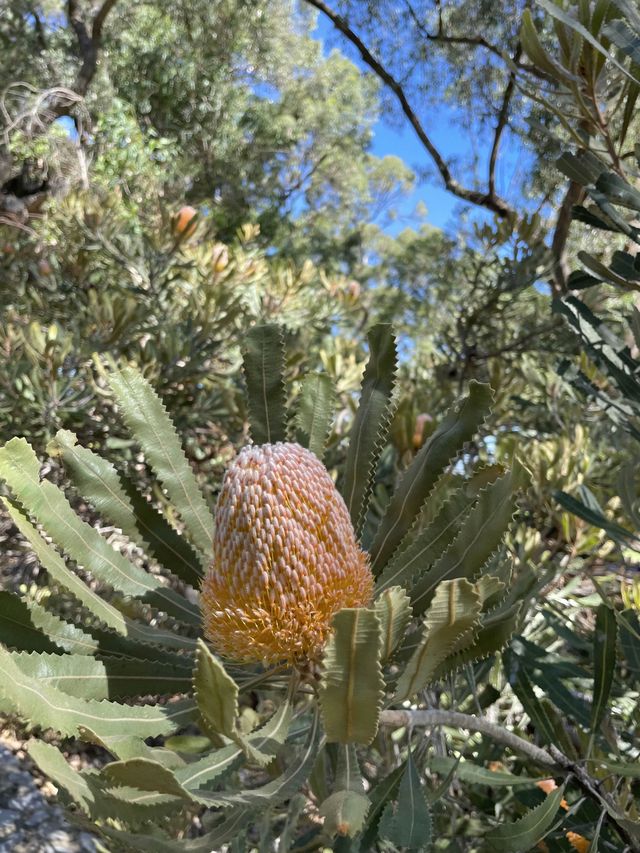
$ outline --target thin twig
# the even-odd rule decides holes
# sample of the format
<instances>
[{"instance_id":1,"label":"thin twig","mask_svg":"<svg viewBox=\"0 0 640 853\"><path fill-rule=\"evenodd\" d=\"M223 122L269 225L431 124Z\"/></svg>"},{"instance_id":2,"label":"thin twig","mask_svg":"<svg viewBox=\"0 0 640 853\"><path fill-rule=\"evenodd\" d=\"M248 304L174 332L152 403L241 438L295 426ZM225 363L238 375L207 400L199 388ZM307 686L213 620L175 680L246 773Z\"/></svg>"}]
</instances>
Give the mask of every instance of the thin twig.
<instances>
[{"instance_id":1,"label":"thin twig","mask_svg":"<svg viewBox=\"0 0 640 853\"><path fill-rule=\"evenodd\" d=\"M403 87L384 65L377 60L362 40L354 31L343 17L339 15L322 0L307 0L305 1L329 18L335 27L355 46L364 62L379 78L395 96L404 114L414 129L420 141L429 154L442 178L447 190L465 201L487 209L504 218L514 212L506 201L490 191L484 192L462 186L452 174L450 168L426 131L408 99Z\"/></svg>"},{"instance_id":2,"label":"thin twig","mask_svg":"<svg viewBox=\"0 0 640 853\"><path fill-rule=\"evenodd\" d=\"M380 724L387 726L430 727L442 725L479 732L487 735L508 747L525 755L537 763L550 767L557 764L556 760L548 751L537 746L524 739L519 737L482 717L458 712L440 709L430 710L383 710L380 715Z\"/></svg>"},{"instance_id":3,"label":"thin twig","mask_svg":"<svg viewBox=\"0 0 640 853\"><path fill-rule=\"evenodd\" d=\"M609 823L634 853L640 853L640 846L637 840L629 831L625 817L611 796L603 790L599 781L591 777L579 763L572 760L553 745L547 749L543 749L482 717L441 709L431 710L383 710L380 715L380 725L400 727L405 726L410 728L423 727L445 726L479 732L502 744L526 756L536 763L565 776L570 774L584 793L604 807Z\"/></svg>"}]
</instances>

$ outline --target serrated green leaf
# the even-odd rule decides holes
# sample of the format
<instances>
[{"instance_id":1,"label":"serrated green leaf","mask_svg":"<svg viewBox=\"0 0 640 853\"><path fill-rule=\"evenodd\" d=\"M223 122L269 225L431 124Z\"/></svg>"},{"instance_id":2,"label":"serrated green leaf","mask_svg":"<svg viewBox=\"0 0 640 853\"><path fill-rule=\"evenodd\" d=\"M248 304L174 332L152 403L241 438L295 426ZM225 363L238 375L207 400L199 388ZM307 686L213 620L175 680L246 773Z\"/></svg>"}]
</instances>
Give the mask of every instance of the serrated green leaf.
<instances>
[{"instance_id":1,"label":"serrated green leaf","mask_svg":"<svg viewBox=\"0 0 640 853\"><path fill-rule=\"evenodd\" d=\"M636 83L640 82L624 65L619 62L607 48L596 39L592 33L577 20L566 12L551 0L538 0L539 4L553 17L557 19L576 32L608 60L612 63L627 77L632 81Z\"/></svg>"},{"instance_id":2,"label":"serrated green leaf","mask_svg":"<svg viewBox=\"0 0 640 853\"><path fill-rule=\"evenodd\" d=\"M612 685L616 662L617 625L615 612L603 602L597 609L593 651L594 659L594 681L591 720L591 728L594 733L600 724L605 713Z\"/></svg>"},{"instance_id":3,"label":"serrated green leaf","mask_svg":"<svg viewBox=\"0 0 640 853\"><path fill-rule=\"evenodd\" d=\"M9 592L0 590L0 643L12 648L33 650L37 652L60 652L66 647L60 642L65 640L64 634L47 635L34 623L30 609L24 601L16 595Z\"/></svg>"},{"instance_id":4,"label":"serrated green leaf","mask_svg":"<svg viewBox=\"0 0 640 853\"><path fill-rule=\"evenodd\" d=\"M101 772L101 776L111 784L117 786L128 786L139 790L168 795L190 801L190 796L186 789L180 784L171 770L158 762L143 758L134 758L126 760L108 763Z\"/></svg>"},{"instance_id":5,"label":"serrated green leaf","mask_svg":"<svg viewBox=\"0 0 640 853\"><path fill-rule=\"evenodd\" d=\"M370 806L370 802L367 796L359 792L341 790L330 795L321 805L318 813L324 820L324 831L328 836L333 837L337 835L353 837L360 831L363 826Z\"/></svg>"},{"instance_id":6,"label":"serrated green leaf","mask_svg":"<svg viewBox=\"0 0 640 853\"><path fill-rule=\"evenodd\" d=\"M161 607L176 618L191 621L194 617L194 608L184 597L165 587L156 578L136 566L117 551L89 524L79 518L60 489L47 480L40 480L39 474L40 466L34 451L26 441L18 438L10 440L0 451L0 478L4 480L19 501L44 528L56 544L80 565L87 569L95 577L124 595L142 598L152 605Z\"/></svg>"},{"instance_id":7,"label":"serrated green leaf","mask_svg":"<svg viewBox=\"0 0 640 853\"><path fill-rule=\"evenodd\" d=\"M516 673L510 680L513 691L523 706L524 710L528 715L539 737L546 743L558 746L554 721L547 712L546 708L540 701L534 691L533 686L522 666L518 666Z\"/></svg>"},{"instance_id":8,"label":"serrated green leaf","mask_svg":"<svg viewBox=\"0 0 640 853\"><path fill-rule=\"evenodd\" d=\"M353 837L360 831L363 825L370 805L370 801L364 792L362 777L355 749L352 743L338 746L338 757L335 777L334 792L320 805L319 814L325 819L324 826L325 833L332 837L336 835Z\"/></svg>"},{"instance_id":9,"label":"serrated green leaf","mask_svg":"<svg viewBox=\"0 0 640 853\"><path fill-rule=\"evenodd\" d=\"M534 787L538 785L539 779L520 775L516 775L507 771L494 771L478 765L468 760L460 760L452 757L435 755L428 758L427 766L433 771L446 777L455 769L454 775L466 783L492 787Z\"/></svg>"},{"instance_id":10,"label":"serrated green leaf","mask_svg":"<svg viewBox=\"0 0 640 853\"><path fill-rule=\"evenodd\" d=\"M401 641L411 620L412 612L409 598L404 589L398 586L394 586L386 589L377 596L374 603L374 609L378 617L380 625L381 652L380 657L381 661L387 660Z\"/></svg>"},{"instance_id":11,"label":"serrated green leaf","mask_svg":"<svg viewBox=\"0 0 640 853\"><path fill-rule=\"evenodd\" d=\"M299 435L299 442L322 460L333 417L336 398L332 380L325 374L316 373L305 376L302 382L296 416L296 424Z\"/></svg>"},{"instance_id":12,"label":"serrated green leaf","mask_svg":"<svg viewBox=\"0 0 640 853\"><path fill-rule=\"evenodd\" d=\"M112 464L90 450L79 445L75 433L61 429L47 447L50 455L60 457L75 489L98 510L100 515L118 527L134 542L139 542L150 556L154 557L180 579L194 586L198 585L202 576L202 568L198 556L188 543L166 520L132 485Z\"/></svg>"},{"instance_id":13,"label":"serrated green leaf","mask_svg":"<svg viewBox=\"0 0 640 853\"><path fill-rule=\"evenodd\" d=\"M194 672L194 689L198 708L205 729L216 735L222 735L233 739L236 731L236 719L238 715L238 687L234 681L226 672L222 664L210 651L202 639L199 639L196 655L196 664Z\"/></svg>"},{"instance_id":14,"label":"serrated green leaf","mask_svg":"<svg viewBox=\"0 0 640 853\"><path fill-rule=\"evenodd\" d=\"M450 655L458 640L476 626L481 612L481 603L477 592L471 583L463 579L442 582L438 587L424 620L424 626L420 643L400 676L394 701L401 701L414 695L430 682L439 665Z\"/></svg>"},{"instance_id":15,"label":"serrated green leaf","mask_svg":"<svg viewBox=\"0 0 640 853\"><path fill-rule=\"evenodd\" d=\"M91 729L101 736L120 734L124 728L131 735L147 737L173 733L189 723L194 715L195 703L189 700L182 701L162 706L149 705L139 706L128 706L109 701L85 700L70 696L58 689L44 684L37 679L25 675L13 660L10 652L0 647L0 696L4 696L25 720L68 736L77 736L81 725Z\"/></svg>"},{"instance_id":16,"label":"serrated green leaf","mask_svg":"<svg viewBox=\"0 0 640 853\"><path fill-rule=\"evenodd\" d=\"M239 763L243 753L242 746L234 743L214 751L176 772L176 777L183 785L191 790L196 790L206 784L218 778ZM284 743L288 733L292 714L292 705L288 699L279 708L269 720L260 728L250 734L246 739L254 749L262 754L275 755L278 747Z\"/></svg>"},{"instance_id":17,"label":"serrated green leaf","mask_svg":"<svg viewBox=\"0 0 640 853\"><path fill-rule=\"evenodd\" d=\"M398 549L377 579L376 590L383 590L398 584L408 589L416 575L424 571L437 559L441 556L456 536L463 520L475 502L476 495L466 493L463 489L452 494L443 505L434 520L421 531L407 547Z\"/></svg>"},{"instance_id":18,"label":"serrated green leaf","mask_svg":"<svg viewBox=\"0 0 640 853\"><path fill-rule=\"evenodd\" d=\"M517 628L521 606L521 603L517 603L505 611L488 620L484 620L478 630L474 633L473 638L466 647L458 650L439 665L433 676L433 680L441 680L450 673L455 671L465 664L481 660L501 650L507 643Z\"/></svg>"},{"instance_id":19,"label":"serrated green leaf","mask_svg":"<svg viewBox=\"0 0 640 853\"><path fill-rule=\"evenodd\" d=\"M380 823L380 836L392 842L395 846L405 847L411 850L423 850L431 845L432 826L431 815L411 751L409 750L406 766L399 786L397 808L392 817L389 811L387 820Z\"/></svg>"},{"instance_id":20,"label":"serrated green leaf","mask_svg":"<svg viewBox=\"0 0 640 853\"><path fill-rule=\"evenodd\" d=\"M423 575L410 592L414 614L423 612L430 600L438 584L445 580L463 577L473 580L499 546L511 522L515 507L514 491L520 487L525 479L524 469L515 461L512 470L506 475L498 479L481 492L476 503L464 521L458 534L442 557Z\"/></svg>"},{"instance_id":21,"label":"serrated green leaf","mask_svg":"<svg viewBox=\"0 0 640 853\"><path fill-rule=\"evenodd\" d=\"M591 714L589 705L574 692L568 689L559 678L548 674L543 667L529 673L531 678L561 712L565 716L573 719L577 723L585 728L589 728Z\"/></svg>"},{"instance_id":22,"label":"serrated green leaf","mask_svg":"<svg viewBox=\"0 0 640 853\"><path fill-rule=\"evenodd\" d=\"M332 624L333 630L325 649L323 665L324 670L319 693L325 729L328 742L369 744L376 734L384 687L379 659L380 639L380 622L374 611L363 608L341 610L334 616Z\"/></svg>"},{"instance_id":23,"label":"serrated green leaf","mask_svg":"<svg viewBox=\"0 0 640 853\"><path fill-rule=\"evenodd\" d=\"M489 411L493 399L490 386L472 381L467 395L455 409L450 410L420 450L400 481L390 501L375 538L371 551L373 573L377 576L400 545L420 512L425 501L442 472L464 445L471 439Z\"/></svg>"},{"instance_id":24,"label":"serrated green leaf","mask_svg":"<svg viewBox=\"0 0 640 853\"><path fill-rule=\"evenodd\" d=\"M499 578L493 575L483 575L473 584L478 594L483 610L486 610L488 602L495 602L503 592L505 588L505 583Z\"/></svg>"},{"instance_id":25,"label":"serrated green leaf","mask_svg":"<svg viewBox=\"0 0 640 853\"><path fill-rule=\"evenodd\" d=\"M176 430L161 400L144 378L131 367L110 373L109 384L128 429L139 443L147 460L166 489L172 503L184 522L188 536L199 551L208 559L212 556L214 521L186 457Z\"/></svg>"},{"instance_id":26,"label":"serrated green leaf","mask_svg":"<svg viewBox=\"0 0 640 853\"><path fill-rule=\"evenodd\" d=\"M225 807L235 805L242 805L266 807L279 804L296 792L307 778L313 767L318 751L321 730L319 714L314 711L307 740L294 761L286 767L283 773L265 785L247 790L212 792L195 790L190 784L188 787L192 798L199 803L212 807Z\"/></svg>"},{"instance_id":27,"label":"serrated green leaf","mask_svg":"<svg viewBox=\"0 0 640 853\"><path fill-rule=\"evenodd\" d=\"M557 62L546 52L541 43L529 9L524 9L522 16L522 24L520 34L521 43L525 52L536 66L554 79L562 82L566 82L574 79L573 75Z\"/></svg>"},{"instance_id":28,"label":"serrated green leaf","mask_svg":"<svg viewBox=\"0 0 640 853\"><path fill-rule=\"evenodd\" d=\"M574 497L562 491L555 491L554 496L563 508L576 515L591 524L606 531L614 540L626 542L631 545L635 542L636 549L640 549L640 545L637 541L636 535L631 531L608 519L603 515Z\"/></svg>"},{"instance_id":29,"label":"serrated green leaf","mask_svg":"<svg viewBox=\"0 0 640 853\"><path fill-rule=\"evenodd\" d=\"M60 555L41 535L15 503L5 498L2 502L17 528L29 543L40 564L57 584L68 591L98 619L117 633L137 642L148 643L169 648L193 648L195 642L187 638L181 638L172 632L138 623L126 617L112 605L108 603L89 586L70 570Z\"/></svg>"},{"instance_id":30,"label":"serrated green leaf","mask_svg":"<svg viewBox=\"0 0 640 853\"><path fill-rule=\"evenodd\" d=\"M597 180L596 187L613 202L624 206L635 211L640 211L640 192L623 178L615 173L611 172L603 172Z\"/></svg>"},{"instance_id":31,"label":"serrated green leaf","mask_svg":"<svg viewBox=\"0 0 640 853\"><path fill-rule=\"evenodd\" d=\"M191 681L191 668L189 660L185 660L181 667L172 662L163 664L156 661L151 669L148 661L114 657L101 661L89 655L30 653L12 653L12 659L24 674L45 684L54 687L71 696L86 699L115 699L130 698L142 695L172 695L189 692Z\"/></svg>"},{"instance_id":32,"label":"serrated green leaf","mask_svg":"<svg viewBox=\"0 0 640 853\"><path fill-rule=\"evenodd\" d=\"M86 814L91 814L95 800L94 793L84 777L70 766L58 748L41 740L32 739L28 742L27 749L30 757L42 772L58 786L65 789L73 801L79 805Z\"/></svg>"},{"instance_id":33,"label":"serrated green leaf","mask_svg":"<svg viewBox=\"0 0 640 853\"><path fill-rule=\"evenodd\" d=\"M524 853L532 849L537 843L543 839L546 833L551 826L557 813L564 795L565 786L563 785L546 796L545 801L513 823L502 824L489 832L485 837L486 843L497 853Z\"/></svg>"},{"instance_id":34,"label":"serrated green leaf","mask_svg":"<svg viewBox=\"0 0 640 853\"><path fill-rule=\"evenodd\" d=\"M106 837L118 842L134 853L210 853L215 850L244 830L254 814L254 809L238 808L224 814L222 820L209 832L195 839L184 839L177 841L156 837L144 836L116 829L102 823L97 830Z\"/></svg>"},{"instance_id":35,"label":"serrated green leaf","mask_svg":"<svg viewBox=\"0 0 640 853\"><path fill-rule=\"evenodd\" d=\"M287 421L285 388L283 379L285 359L284 343L282 330L279 326L271 324L252 327L247 333L243 359L249 406L251 434L255 444L274 443L287 440Z\"/></svg>"},{"instance_id":36,"label":"serrated green leaf","mask_svg":"<svg viewBox=\"0 0 640 853\"><path fill-rule=\"evenodd\" d=\"M145 830L150 824L159 825L168 817L184 808L185 802L174 796L145 791L129 786L109 787L103 778L94 772L90 773L84 772L88 782L97 795L98 805L93 812L93 818L102 820L109 818L131 827L142 826Z\"/></svg>"},{"instance_id":37,"label":"serrated green leaf","mask_svg":"<svg viewBox=\"0 0 640 853\"><path fill-rule=\"evenodd\" d=\"M125 761L134 758L144 758L158 762L169 769L176 770L186 766L185 761L168 747L149 747L142 738L123 734L99 737L94 731L81 725L79 729L80 738L83 742L92 743L106 750L117 759ZM164 741L166 745L175 738L169 738Z\"/></svg>"},{"instance_id":38,"label":"serrated green leaf","mask_svg":"<svg viewBox=\"0 0 640 853\"><path fill-rule=\"evenodd\" d=\"M402 764L390 773L373 788L370 794L371 806L366 818L365 824L360 841L360 850L364 852L372 849L378 834L378 826L382 815L389 802L395 797L401 780L405 772L406 762Z\"/></svg>"},{"instance_id":39,"label":"serrated green leaf","mask_svg":"<svg viewBox=\"0 0 640 853\"><path fill-rule=\"evenodd\" d=\"M387 324L378 324L368 332L369 358L362 381L359 405L349 435L349 442L341 492L345 500L356 534L360 533L366 513L374 475L388 425L397 359L396 343L391 326Z\"/></svg>"},{"instance_id":40,"label":"serrated green leaf","mask_svg":"<svg viewBox=\"0 0 640 853\"><path fill-rule=\"evenodd\" d=\"M620 625L620 644L627 666L636 676L640 676L640 619L635 611L630 609L618 614L618 618Z\"/></svg>"}]
</instances>

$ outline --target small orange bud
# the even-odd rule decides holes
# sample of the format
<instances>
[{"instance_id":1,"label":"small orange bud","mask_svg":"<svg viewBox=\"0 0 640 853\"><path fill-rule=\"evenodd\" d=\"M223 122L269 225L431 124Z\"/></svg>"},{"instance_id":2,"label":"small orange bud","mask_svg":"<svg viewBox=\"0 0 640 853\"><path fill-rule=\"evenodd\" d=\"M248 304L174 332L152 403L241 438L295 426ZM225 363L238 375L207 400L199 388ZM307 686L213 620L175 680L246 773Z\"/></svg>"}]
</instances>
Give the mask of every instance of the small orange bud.
<instances>
[{"instance_id":1,"label":"small orange bud","mask_svg":"<svg viewBox=\"0 0 640 853\"><path fill-rule=\"evenodd\" d=\"M197 226L196 217L199 213L193 206L185 205L180 209L173 222L173 229L175 234L186 239L194 234Z\"/></svg>"},{"instance_id":2,"label":"small orange bud","mask_svg":"<svg viewBox=\"0 0 640 853\"><path fill-rule=\"evenodd\" d=\"M413 440L413 445L416 450L420 448L424 441L424 432L426 424L434 419L429 414L425 413L421 413L416 418L414 432L412 442Z\"/></svg>"},{"instance_id":3,"label":"small orange bud","mask_svg":"<svg viewBox=\"0 0 640 853\"><path fill-rule=\"evenodd\" d=\"M548 794L557 789L557 783L552 779L545 779L537 782L536 784L538 788L539 788L547 794ZM567 811L569 807L566 799L562 799L560 806Z\"/></svg>"},{"instance_id":4,"label":"small orange bud","mask_svg":"<svg viewBox=\"0 0 640 853\"><path fill-rule=\"evenodd\" d=\"M38 269L41 275L46 276L50 276L53 271L51 265L48 260L44 259L38 260Z\"/></svg>"},{"instance_id":5,"label":"small orange bud","mask_svg":"<svg viewBox=\"0 0 640 853\"><path fill-rule=\"evenodd\" d=\"M225 658L237 661L275 663L283 661L296 663L315 658L325 644L333 615L343 608L367 606L372 597L373 580L366 555L357 542L349 513L327 470L314 454L293 442L244 447L226 471L215 514L216 526L213 545L213 561L202 587L204 631L213 648Z\"/></svg>"},{"instance_id":6,"label":"small orange bud","mask_svg":"<svg viewBox=\"0 0 640 853\"><path fill-rule=\"evenodd\" d=\"M575 850L579 853L588 853L590 842L586 837L574 832L570 831L565 834L567 839L573 848Z\"/></svg>"},{"instance_id":7,"label":"small orange bud","mask_svg":"<svg viewBox=\"0 0 640 853\"><path fill-rule=\"evenodd\" d=\"M213 264L214 272L217 273L221 272L228 266L229 258L227 246L221 243L217 243L214 247L213 252Z\"/></svg>"}]
</instances>

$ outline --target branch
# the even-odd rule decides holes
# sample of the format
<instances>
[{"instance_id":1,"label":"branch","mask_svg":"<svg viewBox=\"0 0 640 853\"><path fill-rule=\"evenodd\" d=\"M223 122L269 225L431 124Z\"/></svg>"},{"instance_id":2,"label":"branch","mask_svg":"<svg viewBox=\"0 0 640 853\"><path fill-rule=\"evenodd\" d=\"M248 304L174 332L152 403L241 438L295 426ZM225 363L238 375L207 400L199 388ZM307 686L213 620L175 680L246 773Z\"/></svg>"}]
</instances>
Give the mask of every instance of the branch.
<instances>
[{"instance_id":1,"label":"branch","mask_svg":"<svg viewBox=\"0 0 640 853\"><path fill-rule=\"evenodd\" d=\"M489 167L489 192L495 195L495 171L500 143L503 132L508 122L510 103L515 87L516 76L515 71L511 71L506 85L494 135L494 139L490 156ZM522 47L519 42L514 52L513 59L514 64L518 62L522 52Z\"/></svg>"},{"instance_id":2,"label":"branch","mask_svg":"<svg viewBox=\"0 0 640 853\"><path fill-rule=\"evenodd\" d=\"M435 709L437 710L383 710L380 715L380 724L398 727L431 727L442 725L465 729L485 734L515 751L525 755L533 761L548 767L555 767L557 763L556 759L547 751L512 733L491 722L485 718L447 710Z\"/></svg>"},{"instance_id":3,"label":"branch","mask_svg":"<svg viewBox=\"0 0 640 853\"><path fill-rule=\"evenodd\" d=\"M577 182L571 181L568 187L558 213L554 230L552 241L553 273L551 285L554 296L559 296L566 292L567 288L568 272L566 256L566 246L573 217L573 207L581 202L584 197L584 190Z\"/></svg>"},{"instance_id":4,"label":"branch","mask_svg":"<svg viewBox=\"0 0 640 853\"><path fill-rule=\"evenodd\" d=\"M92 37L95 42L99 42L101 38L102 30L105 21L110 11L116 4L117 0L104 0L103 4L95 16L92 27Z\"/></svg>"},{"instance_id":5,"label":"branch","mask_svg":"<svg viewBox=\"0 0 640 853\"><path fill-rule=\"evenodd\" d=\"M552 744L547 751L519 737L482 717L446 710L436 709L432 710L383 710L380 715L380 725L402 727L432 727L442 725L479 732L530 758L534 762L564 775L572 775L583 792L604 807L608 821L628 846L628 849L637 853L640 849L637 839L632 835L627 827L627 820L611 796L603 790L599 781L591 777L579 763L573 761Z\"/></svg>"},{"instance_id":6,"label":"branch","mask_svg":"<svg viewBox=\"0 0 640 853\"><path fill-rule=\"evenodd\" d=\"M483 192L464 187L454 178L446 162L426 132L408 99L402 86L385 67L373 55L361 39L350 27L344 18L339 15L322 0L306 0L306 2L328 17L336 28L355 46L364 62L395 96L405 116L410 122L422 144L434 162L448 191L465 201L487 209L504 218L513 212L508 203L491 191Z\"/></svg>"},{"instance_id":7,"label":"branch","mask_svg":"<svg viewBox=\"0 0 640 853\"><path fill-rule=\"evenodd\" d=\"M99 51L101 44L102 30L107 16L116 4L117 0L104 0L93 20L90 31L80 13L76 0L68 0L67 7L67 15L70 26L74 31L79 45L82 63L77 75L74 87L75 91L84 96L87 92L97 69Z\"/></svg>"},{"instance_id":8,"label":"branch","mask_svg":"<svg viewBox=\"0 0 640 853\"><path fill-rule=\"evenodd\" d=\"M484 48L505 62L505 54L503 50L490 42L482 35L467 36L463 35L448 35L444 33L442 15L440 10L438 33L430 33L418 17L411 4L405 0L409 12L418 30L426 40L436 43L467 46L475 48ZM547 79L543 73L533 65L520 62L518 56L518 60L514 60L514 64L520 71L542 79Z\"/></svg>"}]
</instances>

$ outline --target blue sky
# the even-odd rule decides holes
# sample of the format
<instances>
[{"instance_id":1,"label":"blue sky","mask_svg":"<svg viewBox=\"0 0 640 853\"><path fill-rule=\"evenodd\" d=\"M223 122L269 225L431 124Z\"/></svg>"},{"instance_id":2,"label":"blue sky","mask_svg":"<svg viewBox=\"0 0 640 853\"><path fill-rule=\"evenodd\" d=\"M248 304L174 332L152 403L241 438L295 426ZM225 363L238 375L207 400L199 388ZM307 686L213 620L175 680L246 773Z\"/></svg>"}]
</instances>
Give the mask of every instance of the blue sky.
<instances>
[{"instance_id":1,"label":"blue sky","mask_svg":"<svg viewBox=\"0 0 640 853\"><path fill-rule=\"evenodd\" d=\"M443 188L442 180L435 173L432 179L418 182L413 193L398 205L399 218L386 229L393 234L408 226L418 227L422 221L447 230L456 230L456 211L460 209L461 201ZM399 109L391 122L383 114L375 126L372 152L379 156L396 155L415 170L432 167L432 161L406 119L398 120ZM453 110L444 103L436 111L430 106L427 120L423 119L428 134L445 159L466 154L472 149L460 127L453 122ZM496 176L498 191L511 197L524 161L522 147L510 133L504 133L502 141ZM358 55L327 19L319 15L314 37L322 42L325 54L336 48L345 54L362 70L368 70ZM485 144L475 149L481 157L489 159L491 139ZM489 219L492 215L475 207L472 214L475 220ZM427 216L422 218L414 214L419 202L426 206Z\"/></svg>"}]
</instances>

